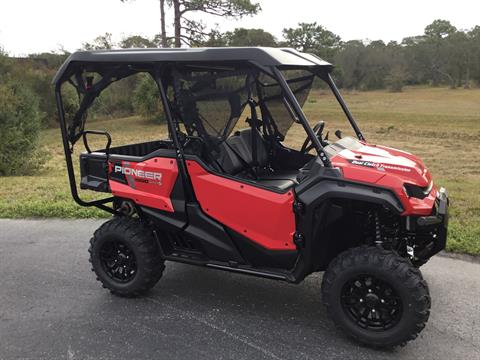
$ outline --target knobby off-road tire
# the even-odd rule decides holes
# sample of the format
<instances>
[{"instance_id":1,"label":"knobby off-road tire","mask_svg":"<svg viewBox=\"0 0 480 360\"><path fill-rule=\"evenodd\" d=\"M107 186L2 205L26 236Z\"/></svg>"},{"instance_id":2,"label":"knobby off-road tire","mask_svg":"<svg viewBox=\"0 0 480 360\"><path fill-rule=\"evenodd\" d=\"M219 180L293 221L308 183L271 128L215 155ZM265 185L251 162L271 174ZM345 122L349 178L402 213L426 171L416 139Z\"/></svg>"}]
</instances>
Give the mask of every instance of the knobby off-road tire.
<instances>
[{"instance_id":1,"label":"knobby off-road tire","mask_svg":"<svg viewBox=\"0 0 480 360\"><path fill-rule=\"evenodd\" d=\"M420 259L412 261L413 266L418 269L424 265L430 260L428 259Z\"/></svg>"},{"instance_id":2,"label":"knobby off-road tire","mask_svg":"<svg viewBox=\"0 0 480 360\"><path fill-rule=\"evenodd\" d=\"M131 297L142 295L153 287L161 277L165 266L153 234L152 230L138 219L120 216L109 220L96 230L90 241L89 251L92 268L103 287L108 289L115 295Z\"/></svg>"},{"instance_id":3,"label":"knobby off-road tire","mask_svg":"<svg viewBox=\"0 0 480 360\"><path fill-rule=\"evenodd\" d=\"M323 301L331 318L344 332L361 343L373 347L385 347L389 348L405 344L409 341L415 339L425 326L429 316L431 303L428 287L419 270L414 267L410 261L399 256L394 252L372 247L360 247L345 251L332 261L324 275L322 286L322 295Z\"/></svg>"}]
</instances>

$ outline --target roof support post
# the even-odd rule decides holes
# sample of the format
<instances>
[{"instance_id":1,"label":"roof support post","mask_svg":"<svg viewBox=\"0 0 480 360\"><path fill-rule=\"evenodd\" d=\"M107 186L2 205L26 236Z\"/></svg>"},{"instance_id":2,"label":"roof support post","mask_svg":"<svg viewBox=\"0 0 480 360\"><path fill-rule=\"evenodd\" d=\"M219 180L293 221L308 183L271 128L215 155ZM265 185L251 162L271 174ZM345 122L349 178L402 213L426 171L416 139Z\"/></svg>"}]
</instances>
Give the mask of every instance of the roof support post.
<instances>
[{"instance_id":1,"label":"roof support post","mask_svg":"<svg viewBox=\"0 0 480 360\"><path fill-rule=\"evenodd\" d=\"M167 120L168 128L175 148L178 168L183 181L185 192L187 202L194 202L196 199L192 184L191 184L185 161L183 150L183 147L179 140L177 130L177 125L174 117L171 111L170 104L167 95L165 85L162 78L162 67L158 65L155 69L155 74L154 79L158 86L162 103Z\"/></svg>"},{"instance_id":2,"label":"roof support post","mask_svg":"<svg viewBox=\"0 0 480 360\"><path fill-rule=\"evenodd\" d=\"M272 67L277 79L285 95L288 102L291 106L295 112L299 120L311 141L317 151L319 156L325 167L332 167L331 161L328 156L315 133L309 124L307 119L303 111L290 87L280 71L277 67Z\"/></svg>"},{"instance_id":3,"label":"roof support post","mask_svg":"<svg viewBox=\"0 0 480 360\"><path fill-rule=\"evenodd\" d=\"M333 80L330 73L328 73L326 78L325 79L327 83L331 89L340 105L355 132L356 135L359 140L364 141L365 141L365 139L361 131L346 104L343 98Z\"/></svg>"}]
</instances>

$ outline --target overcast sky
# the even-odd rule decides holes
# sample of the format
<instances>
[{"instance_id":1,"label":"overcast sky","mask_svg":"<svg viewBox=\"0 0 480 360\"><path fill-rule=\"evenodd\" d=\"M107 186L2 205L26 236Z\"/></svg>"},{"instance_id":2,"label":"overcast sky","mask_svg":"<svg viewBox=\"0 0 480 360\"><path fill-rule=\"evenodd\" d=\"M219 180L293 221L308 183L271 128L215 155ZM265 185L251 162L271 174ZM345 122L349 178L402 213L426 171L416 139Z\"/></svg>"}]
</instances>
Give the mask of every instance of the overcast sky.
<instances>
[{"instance_id":1,"label":"overcast sky","mask_svg":"<svg viewBox=\"0 0 480 360\"><path fill-rule=\"evenodd\" d=\"M258 15L235 21L226 21L213 17L201 17L211 26L218 23L222 31L230 30L236 27L262 28L281 38L282 28L295 26L299 22L316 22L323 25L346 40L356 39L385 40L400 40L404 37L423 33L424 26L439 18L450 20L457 28L467 29L480 24L480 2L476 0L402 0L398 1L374 0L323 1L319 0L257 0L264 10ZM159 32L159 15L158 0L136 0L125 4L118 0L0 0L0 46L11 55L19 55L47 51L56 51L62 47L69 51L73 51L81 47L83 42L90 41L99 35L108 32L112 33L115 40L120 40L124 36L135 34L151 37Z\"/></svg>"}]
</instances>

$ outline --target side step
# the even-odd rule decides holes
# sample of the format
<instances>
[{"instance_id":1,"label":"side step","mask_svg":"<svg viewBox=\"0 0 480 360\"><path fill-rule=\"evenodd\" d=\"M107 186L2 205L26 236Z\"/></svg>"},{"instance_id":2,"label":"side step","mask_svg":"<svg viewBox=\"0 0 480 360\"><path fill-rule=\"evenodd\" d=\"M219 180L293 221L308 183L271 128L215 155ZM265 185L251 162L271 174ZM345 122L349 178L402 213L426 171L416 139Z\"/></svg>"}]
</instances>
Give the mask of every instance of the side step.
<instances>
[{"instance_id":1,"label":"side step","mask_svg":"<svg viewBox=\"0 0 480 360\"><path fill-rule=\"evenodd\" d=\"M161 254L163 258L168 261L177 262L193 265L200 266L204 266L210 268L227 271L245 274L248 275L277 280L280 280L293 283L297 283L295 277L290 273L278 271L273 271L261 270L255 269L249 266L242 265L238 265L232 266L226 263L212 263L207 260L203 260L197 257L193 256L188 257L186 254L166 255Z\"/></svg>"},{"instance_id":2,"label":"side step","mask_svg":"<svg viewBox=\"0 0 480 360\"><path fill-rule=\"evenodd\" d=\"M254 276L296 283L297 281L293 274L287 271L263 270L256 269L248 265L244 265L236 263L232 264L224 262L214 262L210 259L208 259L193 251L184 251L174 250L171 254L166 254L159 239L157 232L153 230L153 232L158 244L161 256L164 260L212 268Z\"/></svg>"},{"instance_id":3,"label":"side step","mask_svg":"<svg viewBox=\"0 0 480 360\"><path fill-rule=\"evenodd\" d=\"M241 267L234 267L216 264L214 263L207 263L205 266L232 272L236 272L260 277L273 279L286 281L289 282L294 282L293 276L286 274L275 272L271 272L258 270L249 268Z\"/></svg>"}]
</instances>

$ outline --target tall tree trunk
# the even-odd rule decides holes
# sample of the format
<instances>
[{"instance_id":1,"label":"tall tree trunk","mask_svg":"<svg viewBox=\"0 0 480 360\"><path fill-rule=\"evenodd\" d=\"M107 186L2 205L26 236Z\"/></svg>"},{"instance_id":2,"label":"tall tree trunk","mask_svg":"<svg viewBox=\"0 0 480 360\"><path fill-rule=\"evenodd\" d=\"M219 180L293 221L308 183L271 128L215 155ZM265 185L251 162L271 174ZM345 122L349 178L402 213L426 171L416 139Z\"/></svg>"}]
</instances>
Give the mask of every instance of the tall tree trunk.
<instances>
[{"instance_id":1,"label":"tall tree trunk","mask_svg":"<svg viewBox=\"0 0 480 360\"><path fill-rule=\"evenodd\" d=\"M173 0L174 12L174 23L175 47L180 48L181 46L181 19L180 4L179 0Z\"/></svg>"},{"instance_id":2,"label":"tall tree trunk","mask_svg":"<svg viewBox=\"0 0 480 360\"><path fill-rule=\"evenodd\" d=\"M161 30L161 46L164 48L168 47L167 36L166 32L165 15L165 0L159 0L160 4Z\"/></svg>"}]
</instances>

